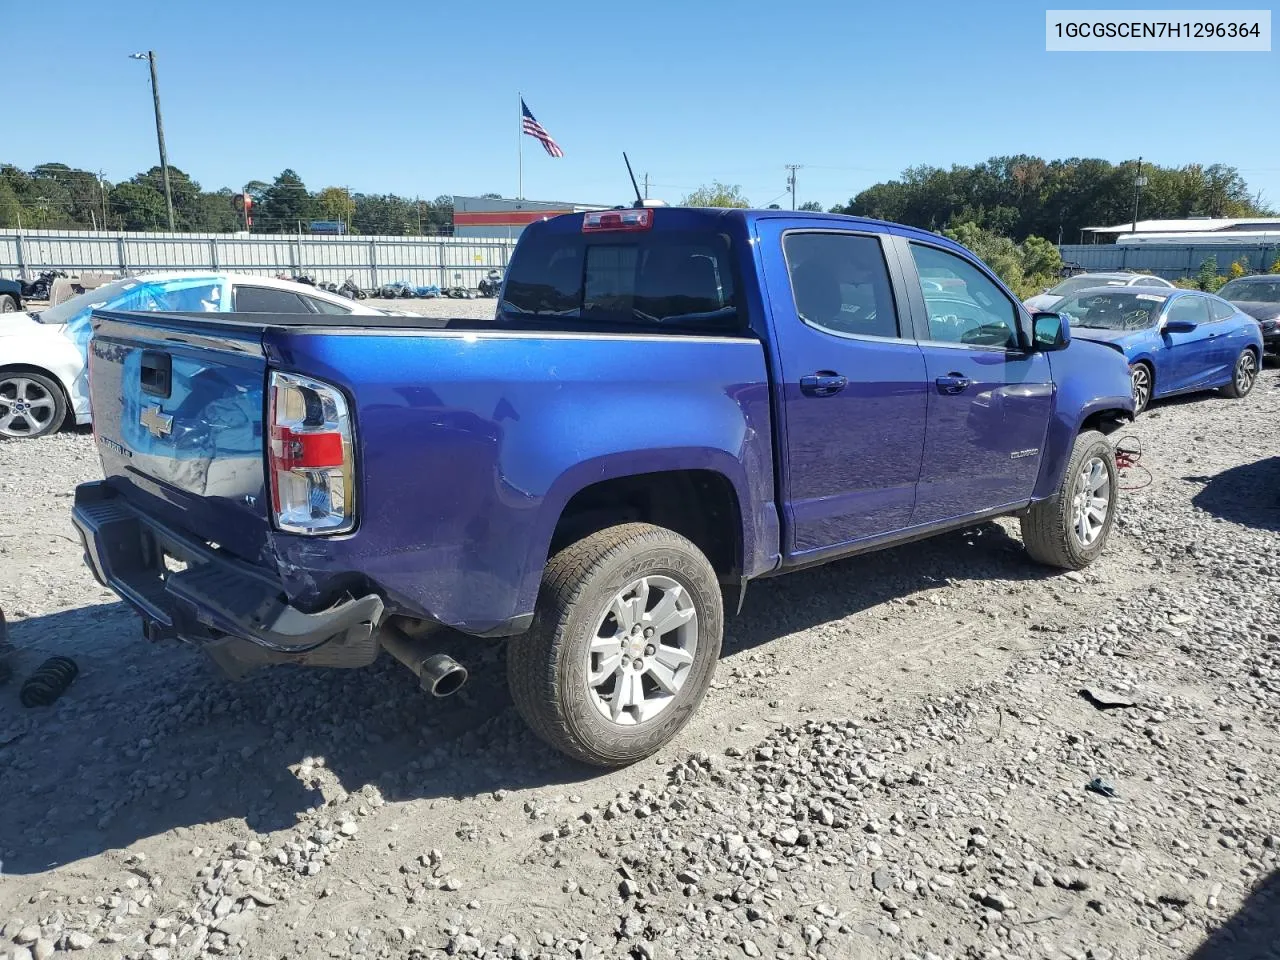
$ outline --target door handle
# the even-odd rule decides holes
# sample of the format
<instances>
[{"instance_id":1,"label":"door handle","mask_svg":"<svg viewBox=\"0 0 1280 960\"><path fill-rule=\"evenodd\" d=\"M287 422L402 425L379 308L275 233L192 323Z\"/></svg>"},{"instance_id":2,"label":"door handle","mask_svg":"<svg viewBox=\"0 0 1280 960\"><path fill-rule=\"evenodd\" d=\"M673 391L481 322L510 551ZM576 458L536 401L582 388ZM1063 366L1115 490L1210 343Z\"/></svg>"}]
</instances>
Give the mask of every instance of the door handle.
<instances>
[{"instance_id":1,"label":"door handle","mask_svg":"<svg viewBox=\"0 0 1280 960\"><path fill-rule=\"evenodd\" d=\"M802 393L811 396L820 397L831 396L841 391L847 384L847 378L830 371L822 371L818 373L801 377L799 382Z\"/></svg>"},{"instance_id":2,"label":"door handle","mask_svg":"<svg viewBox=\"0 0 1280 960\"><path fill-rule=\"evenodd\" d=\"M936 378L935 383L940 392L947 394L960 394L972 384L972 380L958 373L953 372L947 375Z\"/></svg>"}]
</instances>

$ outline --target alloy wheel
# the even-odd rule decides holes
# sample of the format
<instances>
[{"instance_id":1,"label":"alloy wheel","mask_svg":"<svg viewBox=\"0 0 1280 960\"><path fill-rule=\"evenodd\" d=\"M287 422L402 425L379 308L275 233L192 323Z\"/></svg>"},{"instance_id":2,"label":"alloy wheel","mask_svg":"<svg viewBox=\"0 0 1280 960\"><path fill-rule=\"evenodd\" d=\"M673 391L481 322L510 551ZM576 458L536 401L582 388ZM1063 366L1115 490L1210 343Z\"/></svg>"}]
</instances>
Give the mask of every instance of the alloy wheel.
<instances>
[{"instance_id":1,"label":"alloy wheel","mask_svg":"<svg viewBox=\"0 0 1280 960\"><path fill-rule=\"evenodd\" d=\"M1235 384L1239 393L1244 394L1249 392L1257 375L1257 362L1251 350L1245 350L1238 359L1235 372Z\"/></svg>"},{"instance_id":2,"label":"alloy wheel","mask_svg":"<svg viewBox=\"0 0 1280 960\"><path fill-rule=\"evenodd\" d=\"M693 601L687 590L669 576L651 575L639 578L617 592L606 607L589 645L586 683L593 703L605 718L618 725L634 725L651 720L669 707L688 680L697 650L698 620Z\"/></svg>"},{"instance_id":3,"label":"alloy wheel","mask_svg":"<svg viewBox=\"0 0 1280 960\"><path fill-rule=\"evenodd\" d=\"M29 437L41 433L49 427L56 410L55 399L44 386L37 382L20 376L11 376L0 380L0 436L15 438Z\"/></svg>"},{"instance_id":4,"label":"alloy wheel","mask_svg":"<svg viewBox=\"0 0 1280 960\"><path fill-rule=\"evenodd\" d=\"M1087 548L1097 541L1106 524L1111 506L1110 475L1101 457L1094 456L1086 462L1077 478L1072 511L1072 529L1081 546Z\"/></svg>"}]
</instances>

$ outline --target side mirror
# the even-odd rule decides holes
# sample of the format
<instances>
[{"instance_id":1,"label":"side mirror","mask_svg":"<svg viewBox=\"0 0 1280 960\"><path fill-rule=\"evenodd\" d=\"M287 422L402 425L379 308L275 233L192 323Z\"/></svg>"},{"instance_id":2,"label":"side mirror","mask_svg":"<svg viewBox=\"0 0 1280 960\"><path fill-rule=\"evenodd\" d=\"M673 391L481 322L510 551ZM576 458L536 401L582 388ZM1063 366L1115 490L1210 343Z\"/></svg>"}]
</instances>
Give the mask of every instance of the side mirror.
<instances>
[{"instance_id":1,"label":"side mirror","mask_svg":"<svg viewBox=\"0 0 1280 960\"><path fill-rule=\"evenodd\" d=\"M1068 319L1065 314L1049 312L1036 312L1032 314L1033 330L1033 350L1047 352L1061 350L1068 346L1071 338Z\"/></svg>"},{"instance_id":2,"label":"side mirror","mask_svg":"<svg viewBox=\"0 0 1280 960\"><path fill-rule=\"evenodd\" d=\"M1173 333L1188 333L1194 331L1198 326L1196 322L1190 320L1172 319L1165 321L1162 328L1164 332Z\"/></svg>"}]
</instances>

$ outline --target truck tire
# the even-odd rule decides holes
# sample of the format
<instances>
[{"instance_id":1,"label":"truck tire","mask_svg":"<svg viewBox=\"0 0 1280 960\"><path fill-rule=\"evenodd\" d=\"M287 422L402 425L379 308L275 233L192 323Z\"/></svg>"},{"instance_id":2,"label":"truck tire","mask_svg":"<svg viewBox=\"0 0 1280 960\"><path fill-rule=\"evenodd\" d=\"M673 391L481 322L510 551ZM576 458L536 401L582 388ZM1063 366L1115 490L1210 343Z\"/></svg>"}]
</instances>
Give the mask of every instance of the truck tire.
<instances>
[{"instance_id":1,"label":"truck tire","mask_svg":"<svg viewBox=\"0 0 1280 960\"><path fill-rule=\"evenodd\" d=\"M17 312L18 308L18 302L11 294L0 294L0 313L13 312Z\"/></svg>"},{"instance_id":2,"label":"truck tire","mask_svg":"<svg viewBox=\"0 0 1280 960\"><path fill-rule=\"evenodd\" d=\"M1118 499L1118 475L1113 452L1104 435L1096 431L1084 431L1077 437L1059 488L1052 498L1033 505L1021 519L1021 531L1026 549L1032 558L1045 565L1078 571L1093 562L1103 550L1113 522Z\"/></svg>"},{"instance_id":3,"label":"truck tire","mask_svg":"<svg viewBox=\"0 0 1280 960\"><path fill-rule=\"evenodd\" d=\"M1222 389L1222 393L1229 398L1238 399L1244 398L1251 392L1256 381L1259 369L1259 363L1258 358L1252 348L1245 348L1239 355L1233 369L1231 382Z\"/></svg>"},{"instance_id":4,"label":"truck tire","mask_svg":"<svg viewBox=\"0 0 1280 960\"><path fill-rule=\"evenodd\" d=\"M676 736L702 701L719 658L723 629L722 595L714 570L702 552L687 539L668 529L642 523L627 523L596 532L560 550L546 566L532 626L526 634L509 642L507 664L509 687L517 709L539 738L577 760L604 767L624 766L648 757Z\"/></svg>"}]
</instances>

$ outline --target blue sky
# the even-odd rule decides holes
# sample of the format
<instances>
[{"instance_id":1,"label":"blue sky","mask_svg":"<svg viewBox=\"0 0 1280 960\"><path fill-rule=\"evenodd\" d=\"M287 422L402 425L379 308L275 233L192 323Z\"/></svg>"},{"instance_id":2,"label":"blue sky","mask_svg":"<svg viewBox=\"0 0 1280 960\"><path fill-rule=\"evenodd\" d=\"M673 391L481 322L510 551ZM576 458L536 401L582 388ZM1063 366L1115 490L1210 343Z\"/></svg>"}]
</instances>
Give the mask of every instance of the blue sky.
<instances>
[{"instance_id":1,"label":"blue sky","mask_svg":"<svg viewBox=\"0 0 1280 960\"><path fill-rule=\"evenodd\" d=\"M0 139L0 161L25 167L58 160L123 179L157 162L146 65L126 58L135 49L157 51L169 159L208 189L267 178L293 166L312 190L328 185L414 196L516 191L517 90L568 155L554 160L525 137L524 193L529 198L598 202L624 201L629 193L620 154L626 148L638 173L650 172L654 196L672 201L713 178L740 185L755 204L786 203L784 163L800 163L798 198L830 205L911 165L971 163L1002 154L1144 158L1166 164L1223 162L1239 167L1252 187L1280 207L1280 125L1270 121L1280 94L1280 53L1045 53L1043 3L936 0L869 4L832 0L609 3L598 0L489 0L484 4L318 0L296 7L273 1L221 0L212 4L120 0L93 13L82 1L13 2L5 10L6 37L57 36L56 41L6 45L5 102L26 118L33 133Z\"/></svg>"}]
</instances>

